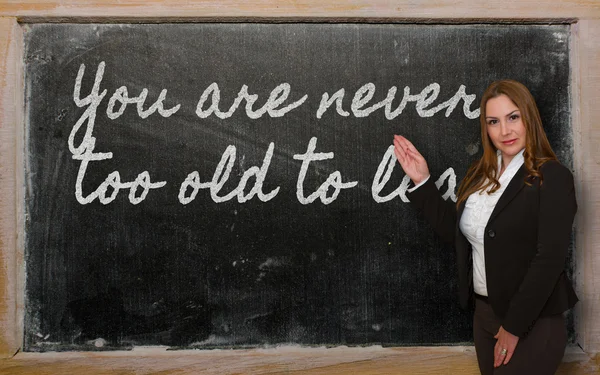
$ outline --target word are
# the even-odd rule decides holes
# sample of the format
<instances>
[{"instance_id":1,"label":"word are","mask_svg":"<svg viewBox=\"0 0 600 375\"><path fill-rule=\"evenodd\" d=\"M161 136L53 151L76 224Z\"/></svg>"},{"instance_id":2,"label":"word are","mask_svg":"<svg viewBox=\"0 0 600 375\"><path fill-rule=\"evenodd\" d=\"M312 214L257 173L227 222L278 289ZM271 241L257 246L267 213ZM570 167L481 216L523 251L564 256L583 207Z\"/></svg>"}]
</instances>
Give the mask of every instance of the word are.
<instances>
[{"instance_id":1,"label":"word are","mask_svg":"<svg viewBox=\"0 0 600 375\"><path fill-rule=\"evenodd\" d=\"M282 107L280 107L288 98L291 91L291 86L287 83L283 83L275 87L271 92L267 101L261 108L254 110L253 106L258 99L258 95L248 93L248 86L244 84L239 91L237 96L227 111L223 112L219 109L220 99L220 91L217 83L213 83L205 89L198 102L196 110L196 115L201 118L206 118L213 114L220 119L230 118L244 100L245 102L245 112L248 117L252 119L257 119L261 117L266 113L271 117L282 117L287 113L303 104L309 95L305 95L298 100ZM204 108L210 97L208 108Z\"/></svg>"}]
</instances>

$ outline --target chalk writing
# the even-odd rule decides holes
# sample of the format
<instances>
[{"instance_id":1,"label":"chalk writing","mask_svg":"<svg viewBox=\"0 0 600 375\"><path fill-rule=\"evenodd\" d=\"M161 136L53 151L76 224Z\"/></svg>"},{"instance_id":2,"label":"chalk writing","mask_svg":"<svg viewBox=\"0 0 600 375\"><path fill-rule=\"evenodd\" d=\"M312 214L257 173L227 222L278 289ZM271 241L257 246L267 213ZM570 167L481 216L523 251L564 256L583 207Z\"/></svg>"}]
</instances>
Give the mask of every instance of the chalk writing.
<instances>
[{"instance_id":1,"label":"chalk writing","mask_svg":"<svg viewBox=\"0 0 600 375\"><path fill-rule=\"evenodd\" d=\"M275 143L271 142L264 158L262 166L259 168L255 166L245 171L237 187L229 193L224 196L218 196L220 191L229 178L236 158L236 147L232 145L228 146L215 170L212 180L204 183L200 182L199 172L195 171L190 173L181 185L178 197L180 203L187 204L194 200L197 194L199 189L209 189L212 200L216 203L226 202L237 196L238 203L243 203L251 199L257 194L259 201L266 202L274 198L280 190L279 186L266 195L262 190L263 185L270 163L273 153ZM249 179L254 176L256 177L254 185L248 194L244 194L244 190ZM186 197L187 189L191 187L191 193Z\"/></svg>"},{"instance_id":2,"label":"chalk writing","mask_svg":"<svg viewBox=\"0 0 600 375\"><path fill-rule=\"evenodd\" d=\"M307 197L304 196L304 191L303 184L305 179L309 164L314 161L333 159L334 155L334 152L324 153L314 153L316 148L317 138L312 136L305 154L297 154L292 157L296 160L302 160L302 164L297 182L297 191L296 195L299 202L306 205L319 198L323 204L330 204L337 198L341 190L350 188L356 186L358 182L356 181L343 183L340 171L336 171L330 174L326 181L314 192ZM334 189L333 194L329 197L326 195L330 187Z\"/></svg>"},{"instance_id":3,"label":"chalk writing","mask_svg":"<svg viewBox=\"0 0 600 375\"><path fill-rule=\"evenodd\" d=\"M121 190L129 189L128 200L133 204L142 203L152 189L158 189L166 185L166 181L152 182L149 171L143 171L132 181L122 181L119 171L112 171L95 190L87 194L83 193L83 182L90 162L97 162L114 158L112 152L95 152L96 140L93 133L98 107L106 96L107 90L100 90L106 64L102 61L97 68L94 83L90 93L85 98L81 98L81 88L86 65L81 64L74 84L73 99L78 108L86 108L71 130L68 141L69 148L73 159L81 161L75 185L75 197L82 206L98 199L101 204L107 204L115 200ZM463 114L471 120L479 116L479 109L469 110L476 96L468 93L462 84L451 98L431 108L440 91L440 85L432 82L418 94L412 95L408 86L404 87L403 95L399 104L394 108L392 104L396 97L396 85L390 88L385 99L370 105L376 90L375 84L367 83L356 91L350 105L350 111L344 110L343 101L346 91L343 87L331 95L323 93L316 115L320 119L335 102L335 113L341 116L366 117L383 107L387 119L393 119L401 114L409 102L415 102L415 109L420 117L430 117L445 109L445 117L449 116L462 100L463 104ZM273 155L275 144L270 142L261 166L253 166L243 172L237 186L227 193L221 191L230 178L236 158L237 150L235 145L227 146L210 180L202 183L199 171L192 171L179 186L178 201L185 206L195 200L200 189L208 189L214 203L226 202L236 198L239 203L244 203L256 197L262 202L267 202L276 197L280 190L279 186L267 193L263 191L265 181ZM251 119L257 119L266 114L273 118L281 117L306 102L308 94L286 105L292 89L289 83L282 83L273 88L265 104L257 110L253 108L259 95L249 93L247 84L242 85L235 99L227 111L223 112L219 108L221 96L218 84L214 81L204 90L197 103L195 113L199 118L204 119L213 115L223 120L231 117L244 101L245 115ZM310 204L319 199L325 206L335 201L343 190L358 186L358 181L343 181L341 172L337 170L331 173L317 190L306 195L304 184L309 167L315 162L334 159L334 152L316 152L317 137L311 137L305 153L293 155L293 159L301 161L296 186L296 197L302 205ZM162 89L156 101L145 110L144 106L150 91L144 87L138 96L130 97L126 86L122 86L114 91L107 104L106 115L111 120L116 120L122 115L130 104L135 104L138 117L145 119L156 113L164 118L172 117L182 106L178 103L166 110L164 103L167 98L167 89ZM408 176L404 176L400 185L393 191L385 196L381 195L390 179L396 164L392 146L388 146L373 178L371 189L372 198L378 203L384 203L398 197L404 202L408 202L406 192L410 183ZM448 187L442 198L455 200L456 177L453 168L448 168L435 183L438 189L448 180ZM254 183L250 190L245 194L246 186L253 177ZM79 135L82 128L86 129L83 136ZM76 144L75 138L81 138L81 142Z\"/></svg>"},{"instance_id":4,"label":"chalk writing","mask_svg":"<svg viewBox=\"0 0 600 375\"><path fill-rule=\"evenodd\" d=\"M458 104L460 100L463 100L463 112L466 117L470 119L478 118L480 113L479 108L472 111L469 108L475 99L475 94L466 94L466 88L462 84L454 95L454 96L432 108L427 109L438 97L440 90L440 85L437 83L433 83L425 87L419 94L413 95L410 94L410 87L404 87L403 96L397 107L393 110L392 103L396 96L397 87L393 86L389 89L386 98L368 107L365 107L372 99L375 93L376 87L373 83L367 83L357 90L351 102L351 110L353 115L358 118L368 116L375 111L383 107L385 112L385 117L389 120L394 119L402 113L408 102L416 102L416 107L417 112L420 117L431 117L441 110L446 109L445 116L449 117ZM316 117L320 119L330 106L335 102L336 104L336 112L340 115L346 117L350 115L349 111L344 111L342 103L346 90L342 88L330 96L327 92L323 93Z\"/></svg>"},{"instance_id":5,"label":"chalk writing","mask_svg":"<svg viewBox=\"0 0 600 375\"><path fill-rule=\"evenodd\" d=\"M219 118L224 119L231 117L243 100L246 100L245 110L248 117L252 119L260 118L263 114L267 113L272 117L281 117L291 110L300 106L307 99L308 95L305 95L300 99L284 107L277 109L289 96L292 87L287 83L282 83L273 89L267 101L262 108L255 111L251 108L259 97L255 94L249 94L247 85L243 85L233 103L227 112L223 112L219 111L220 91L217 83L211 83L204 91L197 105L196 113L199 118L206 118L213 114ZM210 106L205 110L201 109L210 96L211 100Z\"/></svg>"},{"instance_id":6,"label":"chalk writing","mask_svg":"<svg viewBox=\"0 0 600 375\"><path fill-rule=\"evenodd\" d=\"M394 154L394 145L388 147L379 165L374 177L371 190L373 199L378 203L383 203L391 200L399 196L401 200L406 203L410 202L406 196L406 192L409 187L410 179L407 175L404 176L399 187L389 194L385 196L380 196L381 192L385 187L390 178L395 167L398 163ZM450 197L455 203L457 199L455 194L456 184L456 176L453 168L450 167L443 173L435 183L437 188L440 189L445 181L448 180L448 190L441 196L446 200Z\"/></svg>"},{"instance_id":7,"label":"chalk writing","mask_svg":"<svg viewBox=\"0 0 600 375\"><path fill-rule=\"evenodd\" d=\"M117 118L123 114L128 104L136 104L138 114L140 118L144 119L148 117L158 110L159 114L164 117L169 117L178 111L180 107L179 104L168 110L165 110L163 106L163 102L166 98L167 90L165 89L162 90L157 101L146 110L142 109L148 94L148 90L144 88L138 97L129 98L127 88L126 86L120 86L115 92L109 100L106 113L109 118L113 120ZM117 102L121 103L119 110L115 113L114 108Z\"/></svg>"},{"instance_id":8,"label":"chalk writing","mask_svg":"<svg viewBox=\"0 0 600 375\"><path fill-rule=\"evenodd\" d=\"M112 152L94 152L96 139L93 134L97 108L108 91L104 90L100 94L100 85L104 73L105 63L101 62L98 66L93 87L90 94L81 100L81 88L85 67L84 63L80 65L75 84L73 97L75 104L79 107L88 107L73 127L68 138L69 149L73 159L81 161L76 180L75 194L78 202L83 205L90 203L97 198L103 204L107 204L114 200L121 189L130 188L129 199L132 204L137 204L145 199L150 189L156 189L165 185L166 181L151 182L148 171L141 172L133 182L122 182L119 173L115 171L109 174L105 181L93 192L84 197L82 185L90 161L101 161L113 158ZM79 145L75 146L75 137L85 122L86 124L84 135ZM136 196L138 187L142 187L142 192L140 196ZM110 186L112 192L106 196Z\"/></svg>"}]
</instances>

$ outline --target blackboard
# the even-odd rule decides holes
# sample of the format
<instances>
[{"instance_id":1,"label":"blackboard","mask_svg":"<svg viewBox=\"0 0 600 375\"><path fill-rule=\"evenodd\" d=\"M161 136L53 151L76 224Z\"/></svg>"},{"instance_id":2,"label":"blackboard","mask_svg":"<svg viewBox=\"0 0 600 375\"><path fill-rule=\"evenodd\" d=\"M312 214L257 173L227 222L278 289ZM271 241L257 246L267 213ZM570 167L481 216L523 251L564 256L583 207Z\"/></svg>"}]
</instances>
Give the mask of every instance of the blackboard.
<instances>
[{"instance_id":1,"label":"blackboard","mask_svg":"<svg viewBox=\"0 0 600 375\"><path fill-rule=\"evenodd\" d=\"M510 77L525 83L536 97L550 141L560 160L570 166L573 152L569 98L569 27L565 25L465 25L204 23L200 24L38 24L25 26L26 142L26 264L25 349L30 351L128 348L137 345L206 348L286 344L319 345L412 345L461 344L471 340L471 314L458 306L453 247L442 243L402 196L409 183L388 152L394 133L410 138L427 158L434 178L440 177L440 189L449 200L469 164L481 154L477 104L485 87L493 80Z\"/></svg>"}]
</instances>

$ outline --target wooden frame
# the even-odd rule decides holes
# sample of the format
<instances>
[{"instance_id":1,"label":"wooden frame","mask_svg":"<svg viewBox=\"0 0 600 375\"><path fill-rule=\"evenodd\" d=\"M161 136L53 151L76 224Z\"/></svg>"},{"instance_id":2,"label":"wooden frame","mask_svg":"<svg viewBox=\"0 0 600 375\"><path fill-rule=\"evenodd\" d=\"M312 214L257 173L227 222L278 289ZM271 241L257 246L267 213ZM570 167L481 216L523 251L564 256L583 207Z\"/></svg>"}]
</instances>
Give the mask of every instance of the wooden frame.
<instances>
[{"instance_id":1,"label":"wooden frame","mask_svg":"<svg viewBox=\"0 0 600 375\"><path fill-rule=\"evenodd\" d=\"M571 44L574 164L579 210L576 220L575 283L581 301L575 308L577 341L578 346L569 348L559 373L597 373L600 369L600 279L600 232L600 106L600 35L600 3L591 0L535 1L509 0L486 4L476 0L424 0L420 2L400 0L394 2L378 0L327 1L221 0L190 1L186 0L121 1L107 3L96 0L34 0L28 1L0 0L0 356L7 359L0 361L0 373L38 373L41 365L47 373L182 373L293 373L297 374L372 373L449 373L478 374L473 347L355 348L316 348L284 347L268 349L225 351L190 351L168 352L161 348L137 349L131 352L93 353L17 353L22 345L24 272L22 230L25 218L22 210L24 178L24 110L22 22L181 22L216 20L239 21L331 21L451 23L499 22L505 23L546 22L573 22Z\"/></svg>"}]
</instances>

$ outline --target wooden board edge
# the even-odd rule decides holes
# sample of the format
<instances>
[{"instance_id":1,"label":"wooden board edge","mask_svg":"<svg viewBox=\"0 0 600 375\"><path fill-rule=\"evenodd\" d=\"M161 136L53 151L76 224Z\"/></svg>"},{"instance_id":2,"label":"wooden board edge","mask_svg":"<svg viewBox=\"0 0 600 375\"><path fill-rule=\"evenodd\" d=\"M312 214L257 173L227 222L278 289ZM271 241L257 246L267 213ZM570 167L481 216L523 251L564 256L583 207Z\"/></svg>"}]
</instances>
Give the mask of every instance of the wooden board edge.
<instances>
[{"instance_id":1,"label":"wooden board edge","mask_svg":"<svg viewBox=\"0 0 600 375\"><path fill-rule=\"evenodd\" d=\"M582 152L583 138L583 127L581 115L582 110L581 105L581 77L580 56L582 52L580 44L580 22L571 26L570 45L570 60L571 90L570 94L571 106L571 117L573 144L573 171L577 198L580 202L584 196L582 182L584 178L584 153ZM575 246L572 256L574 266L573 273L573 284L577 295L581 297L584 293L585 270L584 263L585 259L584 248L584 227L585 223L580 211L575 218L574 226ZM585 329L587 325L583 314L582 303L577 303L573 310L575 330L575 341L584 348L585 345Z\"/></svg>"},{"instance_id":2,"label":"wooden board edge","mask_svg":"<svg viewBox=\"0 0 600 375\"><path fill-rule=\"evenodd\" d=\"M194 19L218 19L223 17L278 18L383 18L435 20L442 18L465 19L559 19L567 17L574 18L600 18L600 8L594 2L581 0L564 0L560 2L549 0L527 3L520 0L507 0L503 2L478 2L473 0L458 2L451 0L430 0L418 1L402 0L391 2L384 0L370 0L333 1L305 0L298 1L288 0L277 1L271 0L252 0L248 1L230 0L175 0L171 1L155 0L144 2L133 0L126 0L115 2L76 0L69 1L53 0L20 2L14 1L0 1L0 14L5 16L55 18L68 17L95 18L99 15L109 18L124 18L124 15L136 15L129 18Z\"/></svg>"},{"instance_id":3,"label":"wooden board edge","mask_svg":"<svg viewBox=\"0 0 600 375\"><path fill-rule=\"evenodd\" d=\"M582 155L581 173L582 195L579 207L581 211L583 256L583 277L582 314L580 319L585 325L583 347L585 351L592 353L600 353L600 277L600 219L600 108L597 104L600 100L600 46L597 41L600 36L600 20L582 20L579 28L580 38L580 79L581 89L580 93L582 145L581 149Z\"/></svg>"},{"instance_id":4,"label":"wooden board edge","mask_svg":"<svg viewBox=\"0 0 600 375\"><path fill-rule=\"evenodd\" d=\"M17 203L22 198L23 190L17 187L24 177L18 175L23 168L17 168L17 164L23 166L22 153L18 153L19 147L15 146L22 137L23 128L14 125L23 124L22 97L22 71L17 67L22 51L20 28L15 17L0 17L0 88L0 143L0 157L2 161L0 168L0 246L2 274L0 278L0 324L3 328L0 339L0 356L11 355L19 348L22 338L22 312L22 292L16 289L23 286L23 273L18 265L22 263L22 248L19 244L22 238L17 236L19 223L23 221L23 213L17 211ZM600 281L592 276L600 272L600 233L592 227L596 220L593 212L584 217L578 216L578 223L587 225L577 232L582 236L582 246L576 253L584 259L582 272L583 294L585 299L598 297L600 289ZM597 145L592 144L593 138L585 135L584 131L597 130L598 117L593 117L589 108L580 113L581 126L579 135L582 148L576 178L583 184L592 182L591 178L585 177L591 171L594 176L599 176ZM580 331L583 335L583 348L589 353L600 353L600 303L591 302L582 306L580 302L582 326ZM587 105L586 95L590 94L598 99L600 88L594 83L600 75L600 68L592 61L578 63L587 67L579 79L580 90L579 98L573 98L574 108ZM594 194L590 186L581 187L580 206L589 200L593 203L598 202L598 194ZM588 49L593 47L593 43L588 40L586 46L578 46L582 60L593 54ZM590 28L600 29L600 20L581 20L587 31L588 38ZM16 306L7 308L14 309L14 313L4 313L4 304L9 302ZM6 322L15 322L11 329L4 329ZM7 204L13 195L13 207ZM5 189L10 183L14 190ZM14 110L5 110L13 105ZM15 169L9 174L11 166ZM19 281L15 286L15 280Z\"/></svg>"},{"instance_id":5,"label":"wooden board edge","mask_svg":"<svg viewBox=\"0 0 600 375\"><path fill-rule=\"evenodd\" d=\"M198 350L168 351L158 348L136 348L131 352L103 352L95 353L85 352L51 353L38 354L32 353L20 353L14 359L0 361L0 374L5 370L12 375L37 374L42 367L45 373L143 374L193 374L202 373L207 375L250 374L262 374L327 375L351 373L356 374L479 374L474 346L466 346L382 348L377 346L363 347L318 347L278 346L273 348L229 350ZM595 374L599 373L598 359L590 356L576 347L568 347L557 375Z\"/></svg>"},{"instance_id":6,"label":"wooden board edge","mask_svg":"<svg viewBox=\"0 0 600 375\"><path fill-rule=\"evenodd\" d=\"M15 18L0 17L0 159L2 163L0 167L0 322L0 357L12 356L20 348L22 333L22 320L19 312L22 308L22 298L19 289L22 284L22 276L18 269L18 264L22 264L22 230L19 230L19 199L21 195L19 185L22 173L22 157L17 155L22 149L19 145L18 137L22 130L23 104L23 97L22 40L21 28Z\"/></svg>"},{"instance_id":7,"label":"wooden board edge","mask_svg":"<svg viewBox=\"0 0 600 375\"><path fill-rule=\"evenodd\" d=\"M22 348L24 336L25 294L25 207L25 178L26 166L25 162L26 148L25 142L26 138L25 97L24 44L23 27L19 24L13 24L14 64L16 66L15 83L15 96L18 100L15 106L16 117L14 122L16 151L15 156L15 196L16 214L15 218L17 230L16 237L16 246L14 250L15 261L16 271L15 269L16 283L15 289L16 297L16 320L15 347Z\"/></svg>"}]
</instances>

